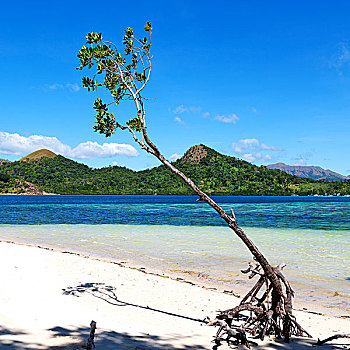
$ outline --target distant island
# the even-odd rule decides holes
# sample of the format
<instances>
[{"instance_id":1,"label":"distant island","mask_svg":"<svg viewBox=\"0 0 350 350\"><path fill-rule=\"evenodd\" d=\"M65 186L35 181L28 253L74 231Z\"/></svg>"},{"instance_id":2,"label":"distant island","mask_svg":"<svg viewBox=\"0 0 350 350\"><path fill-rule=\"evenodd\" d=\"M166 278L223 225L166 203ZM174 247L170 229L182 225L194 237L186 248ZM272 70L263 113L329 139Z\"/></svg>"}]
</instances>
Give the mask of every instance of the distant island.
<instances>
[{"instance_id":1,"label":"distant island","mask_svg":"<svg viewBox=\"0 0 350 350\"><path fill-rule=\"evenodd\" d=\"M97 169L92 169L85 165L56 154L48 150L38 150L14 162L0 159L0 193L35 194L53 193L58 194L142 194L189 195L194 193L178 178L171 173L163 165L148 170L134 171L125 167L113 166ZM222 154L204 145L195 145L186 152L183 157L174 162L175 166L197 183L201 189L212 195L350 195L350 180L344 177L339 179L330 174L332 181L314 179L288 174L291 170L288 166L282 163L268 166L257 166L243 160ZM307 176L311 171L298 173ZM281 171L277 166L282 164L284 167Z\"/></svg>"},{"instance_id":2,"label":"distant island","mask_svg":"<svg viewBox=\"0 0 350 350\"><path fill-rule=\"evenodd\" d=\"M301 177L310 178L314 180L337 181L342 181L350 178L335 172L328 169L326 170L318 166L306 166L288 165L284 163L275 163L277 164L272 164L265 166L269 169L278 169L283 171L289 174L294 175Z\"/></svg>"}]
</instances>

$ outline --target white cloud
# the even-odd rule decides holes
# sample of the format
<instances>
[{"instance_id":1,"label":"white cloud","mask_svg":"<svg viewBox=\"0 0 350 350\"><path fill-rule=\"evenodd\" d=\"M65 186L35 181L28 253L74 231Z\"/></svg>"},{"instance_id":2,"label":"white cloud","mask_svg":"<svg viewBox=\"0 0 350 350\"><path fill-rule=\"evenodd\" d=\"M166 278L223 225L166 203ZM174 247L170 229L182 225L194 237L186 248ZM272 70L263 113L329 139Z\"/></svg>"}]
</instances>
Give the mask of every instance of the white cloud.
<instances>
[{"instance_id":1,"label":"white cloud","mask_svg":"<svg viewBox=\"0 0 350 350\"><path fill-rule=\"evenodd\" d=\"M292 163L292 165L297 166L302 166L306 165L306 163L304 159L300 159L296 160L296 161Z\"/></svg>"},{"instance_id":2,"label":"white cloud","mask_svg":"<svg viewBox=\"0 0 350 350\"><path fill-rule=\"evenodd\" d=\"M117 161L112 161L111 165L112 163L112 166L118 166L119 165Z\"/></svg>"},{"instance_id":3,"label":"white cloud","mask_svg":"<svg viewBox=\"0 0 350 350\"><path fill-rule=\"evenodd\" d=\"M178 106L173 110L172 111L169 107L169 111L170 111L174 114L179 115L177 114L182 114L186 112L195 113L200 113L201 109L201 107L199 106L192 106L186 107L182 104Z\"/></svg>"},{"instance_id":4,"label":"white cloud","mask_svg":"<svg viewBox=\"0 0 350 350\"><path fill-rule=\"evenodd\" d=\"M333 58L330 64L336 68L339 68L343 66L345 64L349 62L350 62L350 49L348 44L343 42L338 45L338 49L336 54Z\"/></svg>"},{"instance_id":5,"label":"white cloud","mask_svg":"<svg viewBox=\"0 0 350 350\"><path fill-rule=\"evenodd\" d=\"M138 153L134 147L128 144L106 143L101 145L96 142L88 141L81 143L76 147L71 150L67 155L74 158L82 159L105 158L111 157L116 155L120 155L124 156L133 157L138 155Z\"/></svg>"},{"instance_id":6,"label":"white cloud","mask_svg":"<svg viewBox=\"0 0 350 350\"><path fill-rule=\"evenodd\" d=\"M242 157L243 159L249 162L253 162L258 161L263 162L270 161L272 158L272 156L268 154L264 155L258 152L259 153L254 154L250 153L244 154Z\"/></svg>"},{"instance_id":7,"label":"white cloud","mask_svg":"<svg viewBox=\"0 0 350 350\"><path fill-rule=\"evenodd\" d=\"M312 158L315 153L315 150L313 149L308 149L310 150L305 150L305 151L291 158L294 162L293 161L292 165L307 165L308 161Z\"/></svg>"},{"instance_id":8,"label":"white cloud","mask_svg":"<svg viewBox=\"0 0 350 350\"><path fill-rule=\"evenodd\" d=\"M169 157L169 160L172 161L176 161L176 160L181 158L181 155L180 155L176 153L175 153Z\"/></svg>"},{"instance_id":9,"label":"white cloud","mask_svg":"<svg viewBox=\"0 0 350 350\"><path fill-rule=\"evenodd\" d=\"M257 114L258 114L258 112L256 108L255 107L251 107L251 109L252 113Z\"/></svg>"},{"instance_id":10,"label":"white cloud","mask_svg":"<svg viewBox=\"0 0 350 350\"><path fill-rule=\"evenodd\" d=\"M248 154L244 154L242 158L247 161L249 162L253 162L257 159L256 158L253 154L250 153L246 153Z\"/></svg>"},{"instance_id":11,"label":"white cloud","mask_svg":"<svg viewBox=\"0 0 350 350\"><path fill-rule=\"evenodd\" d=\"M174 121L186 127L188 127L188 126L180 117L176 117L175 116Z\"/></svg>"},{"instance_id":12,"label":"white cloud","mask_svg":"<svg viewBox=\"0 0 350 350\"><path fill-rule=\"evenodd\" d=\"M264 153L268 150L273 151L279 152L284 150L278 147L273 146L262 143L256 138L248 138L246 139L242 139L237 142L232 142L232 146L234 153L240 155L245 160L249 162L253 162L257 161L264 162L270 161L274 158L269 154Z\"/></svg>"},{"instance_id":13,"label":"white cloud","mask_svg":"<svg viewBox=\"0 0 350 350\"><path fill-rule=\"evenodd\" d=\"M242 139L237 142L232 143L232 145L234 152L238 154L242 154L247 150L260 150L283 151L283 148L276 147L271 145L268 145L264 143L260 143L258 139L252 138L248 138L246 139Z\"/></svg>"},{"instance_id":14,"label":"white cloud","mask_svg":"<svg viewBox=\"0 0 350 350\"><path fill-rule=\"evenodd\" d=\"M122 155L130 157L138 156L137 150L132 146L128 144L106 143L101 145L96 142L88 141L81 143L73 149L70 146L63 143L55 137L51 137L39 135L23 136L16 133L11 134L9 133L0 131L0 153L11 155L21 155L30 153L39 149L48 149L58 154L79 159L90 159L100 157L111 157L117 155Z\"/></svg>"},{"instance_id":15,"label":"white cloud","mask_svg":"<svg viewBox=\"0 0 350 350\"><path fill-rule=\"evenodd\" d=\"M60 90L66 89L72 92L78 92L80 89L79 85L77 83L71 84L73 83L68 83L64 84L54 83L56 84L46 85L50 90L57 90L62 89Z\"/></svg>"},{"instance_id":16,"label":"white cloud","mask_svg":"<svg viewBox=\"0 0 350 350\"><path fill-rule=\"evenodd\" d=\"M51 84L53 85L49 85L48 88L52 90L62 89L65 87L61 84Z\"/></svg>"},{"instance_id":17,"label":"white cloud","mask_svg":"<svg viewBox=\"0 0 350 350\"><path fill-rule=\"evenodd\" d=\"M202 117L205 118L209 118L210 117L210 113L208 112L206 112L202 114Z\"/></svg>"},{"instance_id":18,"label":"white cloud","mask_svg":"<svg viewBox=\"0 0 350 350\"><path fill-rule=\"evenodd\" d=\"M236 116L238 115L232 114L228 116L219 115L215 116L214 119L220 121L224 123L233 123L235 124L239 119L240 118Z\"/></svg>"},{"instance_id":19,"label":"white cloud","mask_svg":"<svg viewBox=\"0 0 350 350\"><path fill-rule=\"evenodd\" d=\"M261 143L261 148L265 150L280 151L284 150L283 149L278 147L267 145L263 143Z\"/></svg>"},{"instance_id":20,"label":"white cloud","mask_svg":"<svg viewBox=\"0 0 350 350\"><path fill-rule=\"evenodd\" d=\"M42 136L40 135L22 136L16 133L11 134L9 133L0 131L0 153L7 154L20 155L24 153L28 153L32 152L41 148L46 148L51 150L56 153L65 154L70 151L70 147L64 144L55 137Z\"/></svg>"},{"instance_id":21,"label":"white cloud","mask_svg":"<svg viewBox=\"0 0 350 350\"><path fill-rule=\"evenodd\" d=\"M75 84L68 83L67 82L66 87L74 92L78 92L80 89L79 85L75 83Z\"/></svg>"},{"instance_id":22,"label":"white cloud","mask_svg":"<svg viewBox=\"0 0 350 350\"><path fill-rule=\"evenodd\" d=\"M183 106L185 105L180 105L173 110L172 111L173 113L177 115L177 114L181 114L189 110Z\"/></svg>"},{"instance_id":23,"label":"white cloud","mask_svg":"<svg viewBox=\"0 0 350 350\"><path fill-rule=\"evenodd\" d=\"M232 146L235 153L240 154L244 153L245 150L250 149L255 149L259 146L259 142L257 139L253 139L253 138L251 139L242 139L237 142L232 143Z\"/></svg>"}]
</instances>

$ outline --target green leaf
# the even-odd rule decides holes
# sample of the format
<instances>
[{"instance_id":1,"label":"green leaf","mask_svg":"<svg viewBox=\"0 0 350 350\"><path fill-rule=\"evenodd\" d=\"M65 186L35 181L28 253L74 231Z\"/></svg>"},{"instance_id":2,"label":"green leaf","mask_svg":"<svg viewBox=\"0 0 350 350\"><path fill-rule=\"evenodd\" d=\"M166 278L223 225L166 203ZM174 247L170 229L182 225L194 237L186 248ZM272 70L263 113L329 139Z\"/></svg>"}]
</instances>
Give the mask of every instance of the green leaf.
<instances>
[{"instance_id":1,"label":"green leaf","mask_svg":"<svg viewBox=\"0 0 350 350\"><path fill-rule=\"evenodd\" d=\"M134 117L136 118L131 119L127 122L126 123L127 125L131 127L131 129L136 130L134 131L140 132L142 131L141 126L141 125L140 121L138 117Z\"/></svg>"},{"instance_id":2,"label":"green leaf","mask_svg":"<svg viewBox=\"0 0 350 350\"><path fill-rule=\"evenodd\" d=\"M87 41L85 42L88 44L96 44L100 41L102 41L102 33L97 33L90 31L92 32L88 33L86 37L85 37Z\"/></svg>"},{"instance_id":3,"label":"green leaf","mask_svg":"<svg viewBox=\"0 0 350 350\"><path fill-rule=\"evenodd\" d=\"M152 29L152 27L151 22L147 22L144 29L146 32L150 32Z\"/></svg>"}]
</instances>

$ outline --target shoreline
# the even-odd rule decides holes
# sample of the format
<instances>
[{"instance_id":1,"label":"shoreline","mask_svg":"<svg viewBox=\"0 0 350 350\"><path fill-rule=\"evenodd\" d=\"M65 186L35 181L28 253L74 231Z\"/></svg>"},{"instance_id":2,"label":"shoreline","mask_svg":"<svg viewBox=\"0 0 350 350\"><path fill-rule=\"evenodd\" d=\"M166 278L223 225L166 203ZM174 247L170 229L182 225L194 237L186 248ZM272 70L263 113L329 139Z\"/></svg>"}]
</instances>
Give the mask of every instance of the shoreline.
<instances>
[{"instance_id":1,"label":"shoreline","mask_svg":"<svg viewBox=\"0 0 350 350\"><path fill-rule=\"evenodd\" d=\"M138 193L130 194L107 194L91 193L87 194L77 193L66 194L54 193L6 193L0 192L0 195L10 195L10 196L14 195L23 196L23 195L30 196L47 196L45 195L54 196L187 196L185 197L191 196L199 198L197 194L142 194ZM317 195L319 194L311 195L299 195L295 194L277 195L251 195L229 194L210 194L209 197L302 197L300 198L307 197L315 197L328 198L333 197L337 198L350 197L350 194L342 195Z\"/></svg>"},{"instance_id":2,"label":"shoreline","mask_svg":"<svg viewBox=\"0 0 350 350\"><path fill-rule=\"evenodd\" d=\"M89 333L89 326L91 319L97 322L95 343L97 349L196 349L200 350L213 349L212 339L218 328L204 326L204 317L214 318L216 310L228 308L237 303L239 299L215 290L207 289L189 283L150 273L141 268L121 266L117 263L107 262L69 252L63 253L50 248L36 247L12 243L0 242L0 262L3 266L2 273L3 287L0 291L0 300L2 307L0 311L0 348L33 349L81 349ZM350 326L350 319L333 317L298 311L294 311L298 321L313 335L314 339L294 338L289 344L269 338L264 341L254 340L263 349L303 349L315 345L317 338L323 339L336 333L346 333ZM345 344L344 340L340 339L322 346L322 350L334 349L334 344ZM223 345L219 349L225 350L230 348Z\"/></svg>"},{"instance_id":3,"label":"shoreline","mask_svg":"<svg viewBox=\"0 0 350 350\"><path fill-rule=\"evenodd\" d=\"M62 249L47 245L23 242L19 242L0 239L0 243L4 243L35 248L62 254L66 254L104 263L117 265L122 268L138 271L147 275L151 275L195 286L206 290L213 291L234 297L237 303L249 290L251 286L247 277L241 274L236 274L243 283L228 286L228 285L212 278L208 278L201 273L189 270L173 269L175 270L161 269L158 267L142 263L136 260L103 257L96 255L90 254L77 250L72 250ZM312 314L345 319L350 319L350 307L346 310L339 308L321 305L315 305L315 303L302 301L297 301L293 299L293 310L299 311Z\"/></svg>"},{"instance_id":4,"label":"shoreline","mask_svg":"<svg viewBox=\"0 0 350 350\"><path fill-rule=\"evenodd\" d=\"M53 225L1 225L0 239L33 246L48 247L58 251L69 251L84 256L88 255L102 261L125 262L124 265L139 268L180 279L236 295L244 296L254 283L239 271L246 268L251 256L238 240L232 239L231 235L217 227L208 227L145 225ZM284 261L288 265L283 271L296 293L293 302L295 308L311 310L320 313L331 315L346 316L350 315L350 304L349 283L345 277L349 275L346 267L349 257L341 258L344 245L350 243L348 238L340 239L343 233L336 239L330 234L327 239L313 231L302 231L302 237L294 234L294 230L279 231L267 229L246 230L250 237L262 247L273 267ZM305 247L315 245L320 248L312 256L297 243L299 238ZM280 241L273 241L276 234L285 238Z\"/></svg>"}]
</instances>

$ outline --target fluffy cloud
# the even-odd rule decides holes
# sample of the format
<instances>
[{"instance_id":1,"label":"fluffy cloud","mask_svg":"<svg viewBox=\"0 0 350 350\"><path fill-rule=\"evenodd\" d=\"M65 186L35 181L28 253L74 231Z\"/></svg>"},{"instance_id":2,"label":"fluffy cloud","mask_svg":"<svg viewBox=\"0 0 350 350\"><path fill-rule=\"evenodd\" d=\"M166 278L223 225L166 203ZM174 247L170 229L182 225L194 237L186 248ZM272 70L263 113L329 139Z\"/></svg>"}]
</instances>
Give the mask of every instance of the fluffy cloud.
<instances>
[{"instance_id":1,"label":"fluffy cloud","mask_svg":"<svg viewBox=\"0 0 350 350\"><path fill-rule=\"evenodd\" d=\"M71 149L69 146L64 144L55 137L42 136L40 135L22 136L16 133L12 134L5 132L0 131L0 153L7 154L20 155L24 153L29 153L41 148L46 148L60 154L67 154Z\"/></svg>"},{"instance_id":2,"label":"fluffy cloud","mask_svg":"<svg viewBox=\"0 0 350 350\"><path fill-rule=\"evenodd\" d=\"M172 161L176 161L176 160L181 158L181 155L180 155L176 153L175 153L169 157L169 160Z\"/></svg>"},{"instance_id":3,"label":"fluffy cloud","mask_svg":"<svg viewBox=\"0 0 350 350\"><path fill-rule=\"evenodd\" d=\"M138 153L134 147L128 144L106 143L101 145L96 142L88 141L81 143L76 147L70 150L67 155L74 158L81 159L105 158L111 157L116 155L120 155L124 156L133 157L138 155Z\"/></svg>"},{"instance_id":4,"label":"fluffy cloud","mask_svg":"<svg viewBox=\"0 0 350 350\"><path fill-rule=\"evenodd\" d=\"M79 159L90 159L100 157L104 158L120 155L131 157L137 156L138 154L137 150L132 146L128 144L106 143L101 145L96 142L86 141L73 148L63 143L55 137L51 137L39 135L23 136L16 133L11 134L9 133L0 131L0 153L11 155L21 155L29 153L42 148L48 149L58 154Z\"/></svg>"},{"instance_id":5,"label":"fluffy cloud","mask_svg":"<svg viewBox=\"0 0 350 350\"><path fill-rule=\"evenodd\" d=\"M237 142L232 143L232 145L234 152L240 155L244 153L245 153L246 150L252 150L256 151L257 150L261 151L262 150L283 151L283 149L281 148L270 145L268 145L264 143L260 143L258 139L254 138L249 138L245 139L242 139Z\"/></svg>"},{"instance_id":6,"label":"fluffy cloud","mask_svg":"<svg viewBox=\"0 0 350 350\"><path fill-rule=\"evenodd\" d=\"M245 160L251 162L259 161L264 162L272 160L272 155L263 153L268 150L273 151L283 151L283 149L275 146L264 144L266 143L260 143L259 139L253 138L248 138L246 139L242 139L237 142L232 143L232 147L235 153L241 156Z\"/></svg>"},{"instance_id":7,"label":"fluffy cloud","mask_svg":"<svg viewBox=\"0 0 350 350\"><path fill-rule=\"evenodd\" d=\"M214 119L220 121L224 123L233 123L235 124L239 119L240 118L236 116L238 115L232 114L228 116L219 115L215 116Z\"/></svg>"},{"instance_id":8,"label":"fluffy cloud","mask_svg":"<svg viewBox=\"0 0 350 350\"><path fill-rule=\"evenodd\" d=\"M266 154L264 155L258 152L254 154L250 153L245 154L241 157L245 160L249 162L253 162L258 161L263 162L272 160L272 156L268 154Z\"/></svg>"},{"instance_id":9,"label":"fluffy cloud","mask_svg":"<svg viewBox=\"0 0 350 350\"><path fill-rule=\"evenodd\" d=\"M232 143L232 145L234 152L240 155L246 150L249 149L254 150L258 148L259 146L259 141L256 139L252 139L254 138L250 139L242 139L237 142Z\"/></svg>"}]
</instances>

